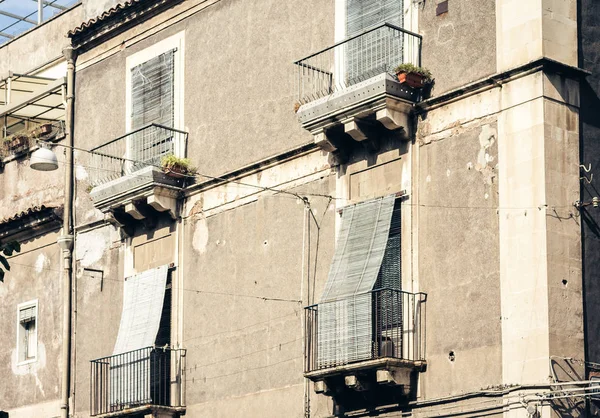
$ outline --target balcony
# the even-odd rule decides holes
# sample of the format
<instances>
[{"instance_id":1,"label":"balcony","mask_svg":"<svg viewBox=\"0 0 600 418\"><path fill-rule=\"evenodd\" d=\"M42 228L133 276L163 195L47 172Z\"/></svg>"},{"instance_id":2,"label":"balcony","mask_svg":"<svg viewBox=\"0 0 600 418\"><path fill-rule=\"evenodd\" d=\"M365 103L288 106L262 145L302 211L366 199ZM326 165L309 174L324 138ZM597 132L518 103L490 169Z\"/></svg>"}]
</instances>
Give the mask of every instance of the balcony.
<instances>
[{"instance_id":1,"label":"balcony","mask_svg":"<svg viewBox=\"0 0 600 418\"><path fill-rule=\"evenodd\" d=\"M322 303L305 308L306 345L305 376L314 382L315 391L333 397L336 404L348 410L381 405L388 402L397 403L401 397L411 398L415 394L417 373L426 369L425 352L425 311L426 294L405 292L388 288L381 288L346 299ZM359 307L371 306L370 312L354 312ZM365 392L368 396L357 397L355 392Z\"/></svg>"},{"instance_id":2,"label":"balcony","mask_svg":"<svg viewBox=\"0 0 600 418\"><path fill-rule=\"evenodd\" d=\"M90 391L90 415L105 417L142 416L147 415L164 417L178 417L185 414L185 371L186 349L178 349L147 347L144 348L91 361Z\"/></svg>"},{"instance_id":3,"label":"balcony","mask_svg":"<svg viewBox=\"0 0 600 418\"><path fill-rule=\"evenodd\" d=\"M385 22L296 62L298 74L299 104L298 117L303 127L313 134L315 142L323 149L330 152L341 150L351 141L363 142L379 137L379 129L394 130L404 129L407 135L410 126L409 117L414 103L420 100L421 89L414 89L398 82L394 68L403 63L421 64L421 36Z\"/></svg>"},{"instance_id":4,"label":"balcony","mask_svg":"<svg viewBox=\"0 0 600 418\"><path fill-rule=\"evenodd\" d=\"M37 148L39 141L55 142L65 137L65 109L64 104L65 78L55 79L10 73L8 77L0 81L0 125L1 129L0 138L0 162L5 163L26 155Z\"/></svg>"},{"instance_id":5,"label":"balcony","mask_svg":"<svg viewBox=\"0 0 600 418\"><path fill-rule=\"evenodd\" d=\"M185 185L186 178L178 178L167 175L160 167L162 158L170 154L185 155L188 133L157 124L149 124L91 150L91 160L87 164L91 189L90 194L95 206L121 226L127 225L135 221L154 218L159 213L167 213L174 219L177 215L177 200L181 190Z\"/></svg>"}]
</instances>

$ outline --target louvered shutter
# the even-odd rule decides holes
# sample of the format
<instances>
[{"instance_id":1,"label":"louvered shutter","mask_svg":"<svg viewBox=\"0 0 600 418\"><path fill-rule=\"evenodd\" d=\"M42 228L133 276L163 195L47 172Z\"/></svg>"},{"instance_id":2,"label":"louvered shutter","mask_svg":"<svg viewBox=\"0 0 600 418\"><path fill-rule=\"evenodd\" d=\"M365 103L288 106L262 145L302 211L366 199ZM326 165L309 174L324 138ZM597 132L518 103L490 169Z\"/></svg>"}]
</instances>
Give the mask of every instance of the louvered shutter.
<instances>
[{"instance_id":1,"label":"louvered shutter","mask_svg":"<svg viewBox=\"0 0 600 418\"><path fill-rule=\"evenodd\" d=\"M328 278L318 309L318 354L317 363L319 368L334 366L370 358L372 350L372 290L376 282L387 245L395 199L393 195L350 206L343 211L340 232Z\"/></svg>"},{"instance_id":2,"label":"louvered shutter","mask_svg":"<svg viewBox=\"0 0 600 418\"><path fill-rule=\"evenodd\" d=\"M381 289L373 295L374 316L375 320L373 326L374 333L375 351L381 356L391 355L396 356L402 353L403 317L402 301L401 258L401 205L400 200L396 200L385 252L374 289Z\"/></svg>"},{"instance_id":3,"label":"louvered shutter","mask_svg":"<svg viewBox=\"0 0 600 418\"><path fill-rule=\"evenodd\" d=\"M34 321L36 316L36 308L35 306L31 306L20 310L19 315L19 321L22 323L31 322L29 321Z\"/></svg>"},{"instance_id":4,"label":"louvered shutter","mask_svg":"<svg viewBox=\"0 0 600 418\"><path fill-rule=\"evenodd\" d=\"M382 28L350 41L346 45L346 83L350 85L378 74L392 69L403 61L402 36L387 28ZM401 27L403 26L403 0L346 0L346 37L352 37L371 27L384 23L389 23ZM392 43L389 38L393 36L399 38ZM390 45L394 45L394 50L390 50Z\"/></svg>"},{"instance_id":5,"label":"louvered shutter","mask_svg":"<svg viewBox=\"0 0 600 418\"><path fill-rule=\"evenodd\" d=\"M151 123L156 123L170 128L174 128L174 59L176 50L174 49L149 60L131 69L131 125L132 131L141 128ZM164 131L157 129L149 129L131 135L130 154L130 159L141 162L158 165L162 156L173 152L173 142L166 139Z\"/></svg>"}]
</instances>

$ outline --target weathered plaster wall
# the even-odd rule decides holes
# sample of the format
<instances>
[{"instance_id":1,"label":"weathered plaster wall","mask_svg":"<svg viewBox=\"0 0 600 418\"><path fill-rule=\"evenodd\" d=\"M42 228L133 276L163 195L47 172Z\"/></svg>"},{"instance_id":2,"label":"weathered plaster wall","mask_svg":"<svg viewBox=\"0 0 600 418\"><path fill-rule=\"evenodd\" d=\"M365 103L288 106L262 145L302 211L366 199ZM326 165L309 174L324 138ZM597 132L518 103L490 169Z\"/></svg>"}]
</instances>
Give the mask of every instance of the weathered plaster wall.
<instances>
[{"instance_id":1,"label":"weathered plaster wall","mask_svg":"<svg viewBox=\"0 0 600 418\"><path fill-rule=\"evenodd\" d=\"M421 395L426 399L462 393L501 382L501 340L499 262L498 253L498 187L497 183L498 143L497 123L494 115L474 121L464 120L450 128L432 134L429 129L436 131L436 127L429 124L445 112L452 112L453 104L446 109L430 111L422 121L422 131L418 138L418 167L414 173L418 177L414 180L419 199L414 208L418 221L414 234L418 234L418 277L419 289L427 293L427 371L421 374ZM454 106L459 113L464 103L459 103Z\"/></svg>"},{"instance_id":2,"label":"weathered plaster wall","mask_svg":"<svg viewBox=\"0 0 600 418\"><path fill-rule=\"evenodd\" d=\"M302 335L303 305L319 297L327 275L332 254L335 210L328 197L308 197L320 227L319 243L317 252L317 229L313 219L310 238L305 226L307 221L303 202L291 195L266 193L253 202L207 217L201 212L185 220L184 263L184 321L183 344L187 349L187 385L188 415L210 417L227 416L241 410L248 416L301 416L303 409L303 376ZM292 190L299 193L329 194L332 180L327 176ZM330 412L327 399L312 394L314 416L327 416ZM310 258L310 287L304 278Z\"/></svg>"},{"instance_id":3,"label":"weathered plaster wall","mask_svg":"<svg viewBox=\"0 0 600 418\"><path fill-rule=\"evenodd\" d=\"M491 74L496 71L496 37L495 0L464 0L460 1L449 1L449 12L436 16L437 1L430 1L420 2L419 8L419 33L423 35L422 56L423 66L429 69L433 74L435 81L433 95L438 95L449 90Z\"/></svg>"},{"instance_id":4,"label":"weathered plaster wall","mask_svg":"<svg viewBox=\"0 0 600 418\"><path fill-rule=\"evenodd\" d=\"M62 49L70 43L66 37L67 31L79 25L83 20L83 9L80 5L70 11L50 20L38 27L8 43L0 47L0 78L6 77L9 71L20 74L25 74L58 58L62 57Z\"/></svg>"},{"instance_id":5,"label":"weathered plaster wall","mask_svg":"<svg viewBox=\"0 0 600 418\"><path fill-rule=\"evenodd\" d=\"M240 0L219 1L205 9L201 9L178 23L167 22L162 30L150 37L140 36L140 28L132 29L104 46L83 55L79 60L80 70L77 80L76 112L80 115L95 114L95 118L79 118L76 122L76 141L83 147L101 144L125 133L125 74L125 58L174 33L185 31L186 56L185 61L184 111L185 127L189 131L188 154L201 172L216 175L235 169L269 156L311 141L310 135L302 130L296 120L293 109L296 93L296 74L293 61L333 42L333 0L314 0L302 2L278 1L245 2ZM185 2L152 20L147 26L156 25L167 18L183 14L197 2ZM96 55L106 51L107 57L90 66ZM109 50L113 43L123 45ZM226 26L222 22L236 22Z\"/></svg>"},{"instance_id":6,"label":"weathered plaster wall","mask_svg":"<svg viewBox=\"0 0 600 418\"><path fill-rule=\"evenodd\" d=\"M8 218L31 207L43 205L50 207L56 207L63 206L64 186L64 156L58 151L59 169L48 175L42 175L29 167L29 156L8 162L0 173L0 219Z\"/></svg>"},{"instance_id":7,"label":"weathered plaster wall","mask_svg":"<svg viewBox=\"0 0 600 418\"><path fill-rule=\"evenodd\" d=\"M78 233L76 237L74 253L75 265L74 277L77 295L74 305L75 312L73 329L74 333L74 386L75 394L73 411L76 417L89 417L90 375L90 360L112 355L119 327L122 307L124 249L117 231L112 226L108 225L100 228Z\"/></svg>"},{"instance_id":8,"label":"weathered plaster wall","mask_svg":"<svg viewBox=\"0 0 600 418\"><path fill-rule=\"evenodd\" d=\"M61 251L55 243L59 233L48 233L36 239L23 243L21 252L10 259L11 270L0 285L0 333L3 337L3 347L0 351L0 374L2 381L0 385L0 404L3 410L8 410L10 417L43 416L54 416L59 414L58 400L60 396L60 386L58 377L62 371L60 364L62 309L60 270ZM38 359L30 364L18 365L17 348L17 304L30 301L38 298Z\"/></svg>"},{"instance_id":9,"label":"weathered plaster wall","mask_svg":"<svg viewBox=\"0 0 600 418\"><path fill-rule=\"evenodd\" d=\"M123 2L116 0L83 0L82 3L84 16L84 20L88 21L87 20L95 18L102 14L102 13L119 4Z\"/></svg>"}]
</instances>

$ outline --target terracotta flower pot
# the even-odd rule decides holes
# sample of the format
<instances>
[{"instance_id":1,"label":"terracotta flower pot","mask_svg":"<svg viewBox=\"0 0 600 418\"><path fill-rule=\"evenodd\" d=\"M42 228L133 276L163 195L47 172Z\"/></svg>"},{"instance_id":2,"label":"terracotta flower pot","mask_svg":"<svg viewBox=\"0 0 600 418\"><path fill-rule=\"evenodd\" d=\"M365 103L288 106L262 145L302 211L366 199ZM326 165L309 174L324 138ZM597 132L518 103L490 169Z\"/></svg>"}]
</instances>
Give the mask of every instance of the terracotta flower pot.
<instances>
[{"instance_id":1,"label":"terracotta flower pot","mask_svg":"<svg viewBox=\"0 0 600 418\"><path fill-rule=\"evenodd\" d=\"M411 73L401 72L397 74L398 79L401 84L406 84L411 87L416 88L422 88L425 84L425 78L423 75L416 73Z\"/></svg>"},{"instance_id":2,"label":"terracotta flower pot","mask_svg":"<svg viewBox=\"0 0 600 418\"><path fill-rule=\"evenodd\" d=\"M9 147L8 148L13 151L24 147L28 145L29 141L29 137L22 135L18 135L13 138L9 143Z\"/></svg>"},{"instance_id":3,"label":"terracotta flower pot","mask_svg":"<svg viewBox=\"0 0 600 418\"><path fill-rule=\"evenodd\" d=\"M34 129L33 133L35 138L39 138L47 135L51 133L53 128L52 124L48 123L41 125Z\"/></svg>"},{"instance_id":4,"label":"terracotta flower pot","mask_svg":"<svg viewBox=\"0 0 600 418\"><path fill-rule=\"evenodd\" d=\"M171 177L176 178L183 178L187 175L186 171L182 168L178 166L173 166L169 167L165 167L164 170L165 174L166 174Z\"/></svg>"}]
</instances>

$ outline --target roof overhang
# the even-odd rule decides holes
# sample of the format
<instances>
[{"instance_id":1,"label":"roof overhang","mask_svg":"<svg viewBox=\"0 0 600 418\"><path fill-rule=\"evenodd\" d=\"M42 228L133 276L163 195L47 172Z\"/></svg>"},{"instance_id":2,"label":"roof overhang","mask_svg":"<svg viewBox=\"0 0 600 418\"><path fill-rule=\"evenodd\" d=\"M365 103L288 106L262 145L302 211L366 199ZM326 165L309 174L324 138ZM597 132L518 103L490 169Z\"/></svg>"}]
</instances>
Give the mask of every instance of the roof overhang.
<instances>
[{"instance_id":1,"label":"roof overhang","mask_svg":"<svg viewBox=\"0 0 600 418\"><path fill-rule=\"evenodd\" d=\"M30 208L9 218L0 220L0 242L16 241L21 242L29 240L46 233L60 229L62 222L62 208L46 207L42 205Z\"/></svg>"}]
</instances>

